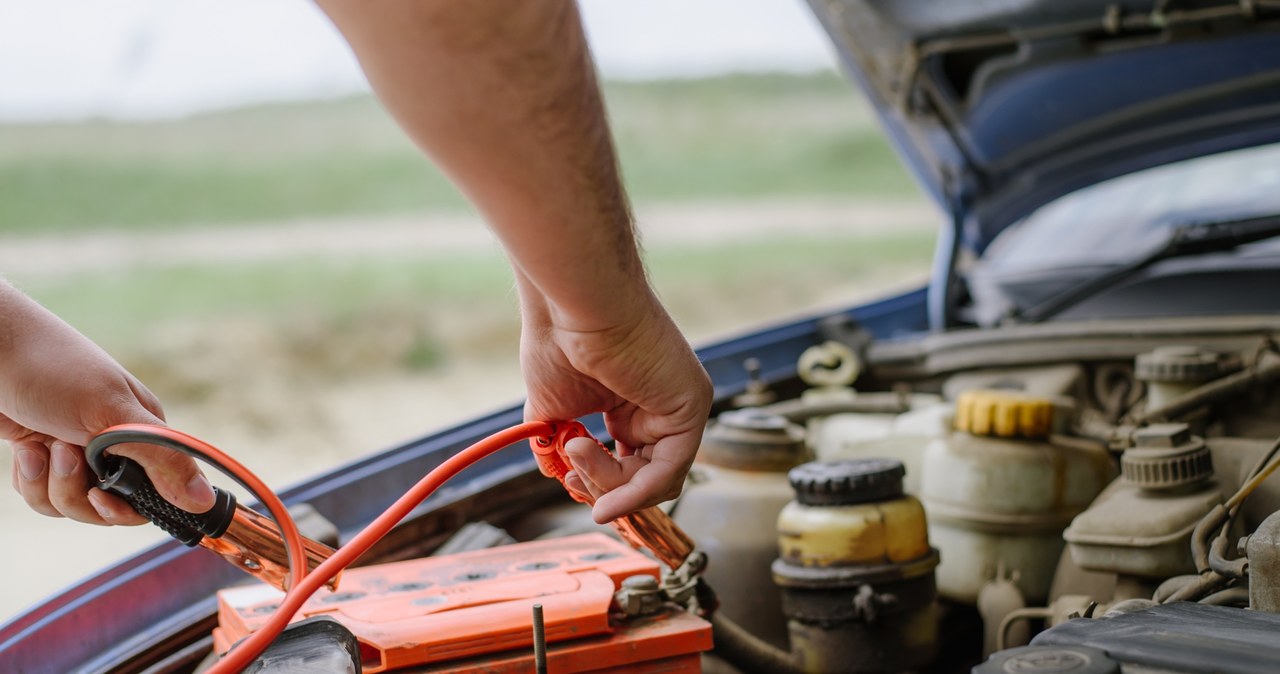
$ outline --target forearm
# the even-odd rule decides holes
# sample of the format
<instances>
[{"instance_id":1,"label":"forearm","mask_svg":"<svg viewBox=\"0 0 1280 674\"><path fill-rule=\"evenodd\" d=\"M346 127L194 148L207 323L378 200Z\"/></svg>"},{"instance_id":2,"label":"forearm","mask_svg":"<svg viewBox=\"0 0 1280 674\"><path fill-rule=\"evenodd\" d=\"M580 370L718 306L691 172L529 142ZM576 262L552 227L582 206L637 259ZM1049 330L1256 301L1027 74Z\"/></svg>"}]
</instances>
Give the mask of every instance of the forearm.
<instances>
[{"instance_id":1,"label":"forearm","mask_svg":"<svg viewBox=\"0 0 1280 674\"><path fill-rule=\"evenodd\" d=\"M358 2L351 0L319 0L350 42L379 98L411 136L471 198L501 238L524 282L522 296L535 292L546 298L548 311L574 329L589 330L615 326L637 307L653 304L639 256L591 61L573 2L563 0L512 3L500 0L397 2Z\"/></svg>"},{"instance_id":2,"label":"forearm","mask_svg":"<svg viewBox=\"0 0 1280 674\"><path fill-rule=\"evenodd\" d=\"M40 431L77 445L86 442L91 433L102 428L85 428L96 420L108 425L112 420L85 410L115 410L110 405L135 395L128 374L104 351L74 328L8 283L0 280L0 413L17 421L42 420ZM137 413L151 417L146 411L136 406ZM148 392L148 403L155 405Z\"/></svg>"},{"instance_id":3,"label":"forearm","mask_svg":"<svg viewBox=\"0 0 1280 674\"><path fill-rule=\"evenodd\" d=\"M6 281L0 279L0 381L10 382L21 369L28 367L32 362L56 366L59 354L69 341L84 340L73 328ZM8 386L0 386L0 406L12 402L11 398L14 394Z\"/></svg>"},{"instance_id":4,"label":"forearm","mask_svg":"<svg viewBox=\"0 0 1280 674\"><path fill-rule=\"evenodd\" d=\"M40 308L20 291L4 280L0 278L0 376L2 376L25 338L23 333L28 330L33 320L41 321Z\"/></svg>"}]
</instances>

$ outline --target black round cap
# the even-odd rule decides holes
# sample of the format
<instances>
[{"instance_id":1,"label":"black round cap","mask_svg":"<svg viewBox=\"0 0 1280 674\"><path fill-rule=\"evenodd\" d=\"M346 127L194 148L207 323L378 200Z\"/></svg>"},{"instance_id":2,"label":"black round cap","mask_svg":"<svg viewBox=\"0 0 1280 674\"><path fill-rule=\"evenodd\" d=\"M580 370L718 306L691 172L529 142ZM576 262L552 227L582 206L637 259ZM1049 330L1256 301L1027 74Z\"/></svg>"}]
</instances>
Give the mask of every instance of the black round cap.
<instances>
[{"instance_id":1,"label":"black round cap","mask_svg":"<svg viewBox=\"0 0 1280 674\"><path fill-rule=\"evenodd\" d=\"M993 653L988 660L972 669L972 674L1120 674L1120 664L1109 658L1105 652L1094 648L1079 646L1023 646Z\"/></svg>"},{"instance_id":2,"label":"black round cap","mask_svg":"<svg viewBox=\"0 0 1280 674\"><path fill-rule=\"evenodd\" d=\"M796 493L796 500L804 505L821 506L850 505L896 498L903 494L903 480L905 468L902 462L894 459L868 458L833 461L810 462L792 469L788 475L791 485Z\"/></svg>"}]
</instances>

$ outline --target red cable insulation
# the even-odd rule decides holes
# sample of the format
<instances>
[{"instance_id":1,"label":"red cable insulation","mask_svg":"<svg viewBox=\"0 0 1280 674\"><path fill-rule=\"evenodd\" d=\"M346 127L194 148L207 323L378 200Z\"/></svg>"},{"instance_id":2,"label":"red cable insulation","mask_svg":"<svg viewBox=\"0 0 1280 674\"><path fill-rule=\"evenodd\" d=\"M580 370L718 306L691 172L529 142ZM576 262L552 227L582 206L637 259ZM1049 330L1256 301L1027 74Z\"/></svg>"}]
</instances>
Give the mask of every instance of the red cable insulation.
<instances>
[{"instance_id":1,"label":"red cable insulation","mask_svg":"<svg viewBox=\"0 0 1280 674\"><path fill-rule=\"evenodd\" d=\"M237 674L254 661L287 626L295 614L310 597L332 577L352 563L384 536L401 520L445 482L481 459L517 442L555 434L555 425L544 420L520 424L486 437L451 457L431 471L364 529L311 573L306 573L301 540L294 522L275 494L247 469L220 451L204 443L169 429L164 430L180 436L183 442L196 441L202 450L222 461L241 478L261 489L260 494L272 515L276 517L291 551L291 578L301 578L301 582L294 582L268 623L234 648L208 670L207 674ZM143 427L149 431L157 431L163 427ZM280 507L280 514L271 506L273 502Z\"/></svg>"},{"instance_id":2,"label":"red cable insulation","mask_svg":"<svg viewBox=\"0 0 1280 674\"><path fill-rule=\"evenodd\" d=\"M161 436L178 443L187 445L206 454L239 479L259 497L280 528L282 537L288 547L290 579L302 578L306 573L306 558L302 538L293 519L285 506L275 493L263 481L237 460L212 445L186 433L164 426L138 423L117 425L106 429L103 433L118 431L144 433Z\"/></svg>"}]
</instances>

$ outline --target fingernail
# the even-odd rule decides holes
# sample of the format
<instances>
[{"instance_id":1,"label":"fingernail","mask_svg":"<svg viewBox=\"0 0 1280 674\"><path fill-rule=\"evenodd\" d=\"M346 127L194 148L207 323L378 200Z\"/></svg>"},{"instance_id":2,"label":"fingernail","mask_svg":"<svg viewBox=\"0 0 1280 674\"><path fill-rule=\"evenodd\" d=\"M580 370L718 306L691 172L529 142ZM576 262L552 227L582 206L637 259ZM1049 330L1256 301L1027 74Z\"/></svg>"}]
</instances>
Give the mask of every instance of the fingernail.
<instances>
[{"instance_id":1,"label":"fingernail","mask_svg":"<svg viewBox=\"0 0 1280 674\"><path fill-rule=\"evenodd\" d=\"M51 446L51 468L54 473L63 477L70 476L76 469L78 465L78 460L72 448L66 444L61 442L54 442Z\"/></svg>"},{"instance_id":2,"label":"fingernail","mask_svg":"<svg viewBox=\"0 0 1280 674\"><path fill-rule=\"evenodd\" d=\"M42 456L33 450L19 450L17 453L17 459L19 466L19 471L23 479L29 481L35 480L41 476L45 470L46 462Z\"/></svg>"},{"instance_id":3,"label":"fingernail","mask_svg":"<svg viewBox=\"0 0 1280 674\"><path fill-rule=\"evenodd\" d=\"M196 512L204 512L213 507L216 500L210 483L205 476L201 474L196 474L186 485L186 492L193 505L197 508Z\"/></svg>"},{"instance_id":4,"label":"fingernail","mask_svg":"<svg viewBox=\"0 0 1280 674\"><path fill-rule=\"evenodd\" d=\"M91 505L98 514L106 521L111 522L115 521L114 515L101 501L96 489L90 491L88 495L88 499Z\"/></svg>"}]
</instances>

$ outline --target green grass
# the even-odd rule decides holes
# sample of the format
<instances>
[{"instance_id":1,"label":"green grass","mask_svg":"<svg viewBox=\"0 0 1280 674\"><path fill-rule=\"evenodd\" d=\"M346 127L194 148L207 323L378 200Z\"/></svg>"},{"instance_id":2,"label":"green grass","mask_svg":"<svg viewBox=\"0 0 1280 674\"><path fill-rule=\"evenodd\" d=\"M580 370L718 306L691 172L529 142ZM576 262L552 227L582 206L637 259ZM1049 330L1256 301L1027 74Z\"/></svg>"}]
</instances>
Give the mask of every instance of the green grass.
<instances>
[{"instance_id":1,"label":"green grass","mask_svg":"<svg viewBox=\"0 0 1280 674\"><path fill-rule=\"evenodd\" d=\"M94 338L115 346L126 346L135 336L133 328L160 320L193 320L215 315L224 320L285 320L319 314L351 318L376 306L414 303L456 308L509 293L511 275L504 258L496 253L461 253L423 258L366 258L343 264L328 258L299 257L231 265L186 265L69 276L27 283L23 288Z\"/></svg>"},{"instance_id":2,"label":"green grass","mask_svg":"<svg viewBox=\"0 0 1280 674\"><path fill-rule=\"evenodd\" d=\"M191 265L65 276L29 282L25 290L107 349L166 399L196 399L230 379L273 376L286 381L309 382L434 368L453 360L513 356L519 327L510 269L497 250L443 255L376 257L338 264L329 260L294 258L238 265ZM894 276L899 284L921 276L928 265L932 236L924 228L909 231L816 238L783 237L713 246L658 246L647 253L652 278L679 324L695 339L745 329L744 315L757 322L798 313L825 295L865 286L868 278Z\"/></svg>"},{"instance_id":3,"label":"green grass","mask_svg":"<svg viewBox=\"0 0 1280 674\"><path fill-rule=\"evenodd\" d=\"M363 97L336 101L259 107L160 123L98 123L0 126L0 234L111 229L137 229L319 217L465 209L465 200L405 138L373 100ZM627 184L635 201L822 195L919 198L915 189L852 86L832 74L808 76L742 75L691 81L606 84L605 93Z\"/></svg>"}]
</instances>

